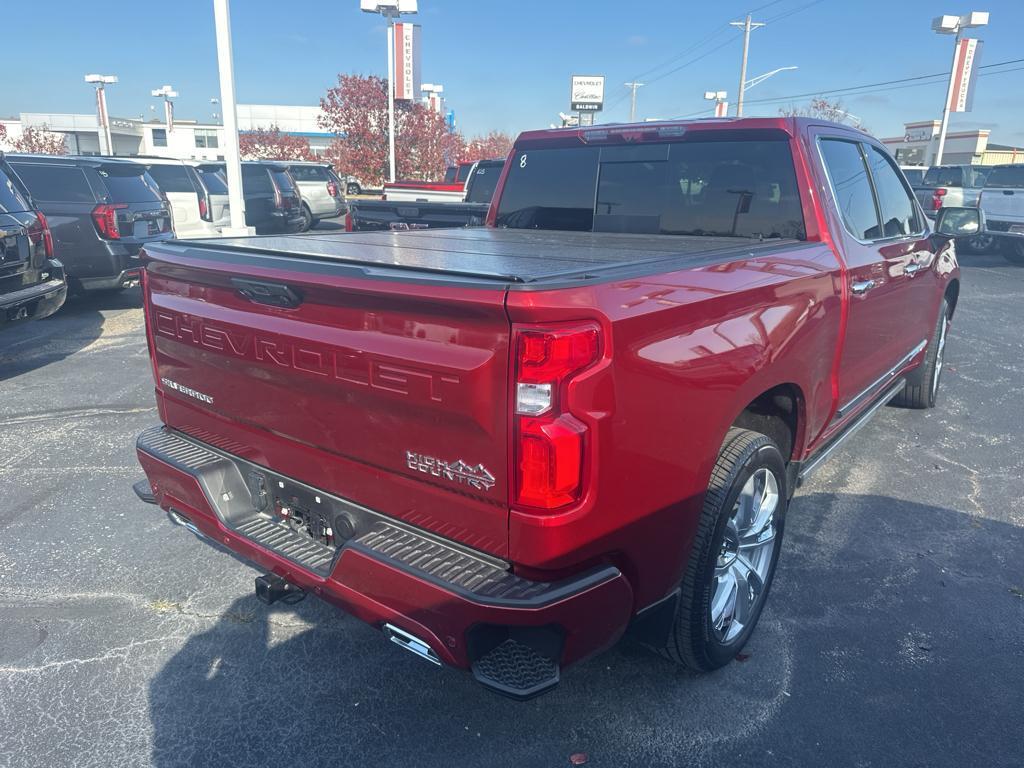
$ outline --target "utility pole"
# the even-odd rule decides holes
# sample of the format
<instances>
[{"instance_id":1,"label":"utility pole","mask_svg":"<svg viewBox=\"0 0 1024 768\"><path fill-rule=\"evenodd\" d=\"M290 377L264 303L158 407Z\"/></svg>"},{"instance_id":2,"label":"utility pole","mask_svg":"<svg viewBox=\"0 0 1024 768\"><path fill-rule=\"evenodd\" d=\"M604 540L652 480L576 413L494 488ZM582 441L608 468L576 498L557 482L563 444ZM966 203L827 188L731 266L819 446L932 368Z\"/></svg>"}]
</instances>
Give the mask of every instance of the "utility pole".
<instances>
[{"instance_id":1,"label":"utility pole","mask_svg":"<svg viewBox=\"0 0 1024 768\"><path fill-rule=\"evenodd\" d=\"M747 14L745 21L730 22L731 26L743 29L744 33L742 59L737 102L737 117L741 117L743 113L744 92L746 87L746 77L749 45L749 41L751 30L765 26L765 23L759 22L752 22L751 14Z\"/></svg>"},{"instance_id":2,"label":"utility pole","mask_svg":"<svg viewBox=\"0 0 1024 768\"><path fill-rule=\"evenodd\" d=\"M633 81L634 82L624 83L625 87L631 88L630 122L635 122L636 116L636 101L637 89L644 86L644 83Z\"/></svg>"}]
</instances>

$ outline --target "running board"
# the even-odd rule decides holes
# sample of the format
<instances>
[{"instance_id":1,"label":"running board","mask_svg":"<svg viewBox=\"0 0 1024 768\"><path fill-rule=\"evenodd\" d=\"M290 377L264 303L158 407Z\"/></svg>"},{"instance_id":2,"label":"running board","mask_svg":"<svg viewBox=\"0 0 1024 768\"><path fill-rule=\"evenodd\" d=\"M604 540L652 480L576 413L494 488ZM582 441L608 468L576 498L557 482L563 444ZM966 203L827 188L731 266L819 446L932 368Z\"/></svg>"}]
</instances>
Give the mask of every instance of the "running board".
<instances>
[{"instance_id":1,"label":"running board","mask_svg":"<svg viewBox=\"0 0 1024 768\"><path fill-rule=\"evenodd\" d=\"M878 411L904 389L906 379L900 378L884 391L881 396L857 418L847 426L824 447L803 463L797 474L796 483L797 487L801 486L811 475L825 463L838 448L861 429Z\"/></svg>"}]
</instances>

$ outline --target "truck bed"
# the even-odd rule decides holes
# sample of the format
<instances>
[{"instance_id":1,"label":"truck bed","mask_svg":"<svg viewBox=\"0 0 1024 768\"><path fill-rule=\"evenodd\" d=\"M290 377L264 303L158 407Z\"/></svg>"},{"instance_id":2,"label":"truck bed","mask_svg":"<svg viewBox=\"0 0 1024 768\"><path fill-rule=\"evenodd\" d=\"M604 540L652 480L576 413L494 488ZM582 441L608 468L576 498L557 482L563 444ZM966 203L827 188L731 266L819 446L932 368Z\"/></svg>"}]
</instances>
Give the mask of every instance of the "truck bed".
<instances>
[{"instance_id":1,"label":"truck bed","mask_svg":"<svg viewBox=\"0 0 1024 768\"><path fill-rule=\"evenodd\" d=\"M435 277L483 282L491 285L551 287L551 283L618 277L620 272L651 271L699 267L806 245L798 240L757 241L717 237L618 234L602 232L562 232L485 228L472 229L290 235L193 240L180 246L203 251L200 257L236 261L267 265L275 257L306 262L306 270L350 268L366 273L399 277L395 272L405 272L411 278Z\"/></svg>"}]
</instances>

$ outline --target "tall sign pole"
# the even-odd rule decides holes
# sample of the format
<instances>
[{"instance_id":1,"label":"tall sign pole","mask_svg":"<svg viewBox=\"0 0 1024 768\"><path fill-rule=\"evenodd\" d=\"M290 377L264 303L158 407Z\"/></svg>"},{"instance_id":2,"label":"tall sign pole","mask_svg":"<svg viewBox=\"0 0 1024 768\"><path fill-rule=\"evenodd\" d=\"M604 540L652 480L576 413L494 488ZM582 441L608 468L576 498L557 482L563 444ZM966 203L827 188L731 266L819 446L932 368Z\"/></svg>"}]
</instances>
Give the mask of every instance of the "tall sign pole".
<instances>
[{"instance_id":1,"label":"tall sign pole","mask_svg":"<svg viewBox=\"0 0 1024 768\"><path fill-rule=\"evenodd\" d=\"M105 90L105 85L117 83L119 78L113 75L87 74L84 78L85 82L95 86L97 108L98 134L100 146L100 154L107 155L114 154L109 116L107 109Z\"/></svg>"},{"instance_id":2,"label":"tall sign pole","mask_svg":"<svg viewBox=\"0 0 1024 768\"><path fill-rule=\"evenodd\" d=\"M749 49L749 42L751 30L765 26L765 23L756 22L752 22L752 18L749 13L744 21L730 22L731 26L743 29L744 33L740 77L737 101L737 117L741 117L743 113L744 95L747 79L746 75Z\"/></svg>"},{"instance_id":3,"label":"tall sign pole","mask_svg":"<svg viewBox=\"0 0 1024 768\"><path fill-rule=\"evenodd\" d=\"M381 10L387 21L388 89L389 148L389 182L396 182L395 119L395 31L394 20L397 12L393 10Z\"/></svg>"},{"instance_id":4,"label":"tall sign pole","mask_svg":"<svg viewBox=\"0 0 1024 768\"><path fill-rule=\"evenodd\" d=\"M222 229L222 234L233 236L242 236L254 233L245 225L245 211L239 150L236 101L233 71L233 59L231 38L229 0L214 0L214 5L218 63L224 131L224 143L223 148L227 175L230 211L230 226Z\"/></svg>"},{"instance_id":5,"label":"tall sign pole","mask_svg":"<svg viewBox=\"0 0 1024 768\"><path fill-rule=\"evenodd\" d=\"M942 162L950 112L961 112L970 111L973 86L977 71L976 61L980 53L982 44L980 40L965 38L961 36L964 29L988 25L989 12L971 12L962 16L946 15L934 18L931 27L938 34L954 34L954 51L948 87L944 104L936 154L933 164L939 166Z\"/></svg>"}]
</instances>

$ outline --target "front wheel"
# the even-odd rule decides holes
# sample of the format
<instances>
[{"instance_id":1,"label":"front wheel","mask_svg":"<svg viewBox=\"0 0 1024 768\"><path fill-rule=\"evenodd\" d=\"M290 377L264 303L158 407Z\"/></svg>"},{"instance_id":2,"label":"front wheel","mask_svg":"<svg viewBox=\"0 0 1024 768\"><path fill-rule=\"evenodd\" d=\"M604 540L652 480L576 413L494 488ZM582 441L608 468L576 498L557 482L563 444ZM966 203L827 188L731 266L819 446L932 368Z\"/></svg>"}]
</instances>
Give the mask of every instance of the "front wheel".
<instances>
[{"instance_id":1,"label":"front wheel","mask_svg":"<svg viewBox=\"0 0 1024 768\"><path fill-rule=\"evenodd\" d=\"M936 405L944 362L944 355L950 322L949 302L943 297L931 341L927 348L924 361L906 377L906 383L903 390L889 403L894 406L918 409L932 408Z\"/></svg>"},{"instance_id":2,"label":"front wheel","mask_svg":"<svg viewBox=\"0 0 1024 768\"><path fill-rule=\"evenodd\" d=\"M355 196L356 195L360 195L362 191L359 184L354 182L348 184L346 188L346 194Z\"/></svg>"},{"instance_id":3,"label":"front wheel","mask_svg":"<svg viewBox=\"0 0 1024 768\"><path fill-rule=\"evenodd\" d=\"M788 499L785 462L778 446L767 436L753 431L734 428L728 432L715 465L699 521L698 529L681 586L676 616L668 641L662 650L663 655L691 669L708 671L722 667L737 655L751 635L764 607L778 560Z\"/></svg>"}]
</instances>

